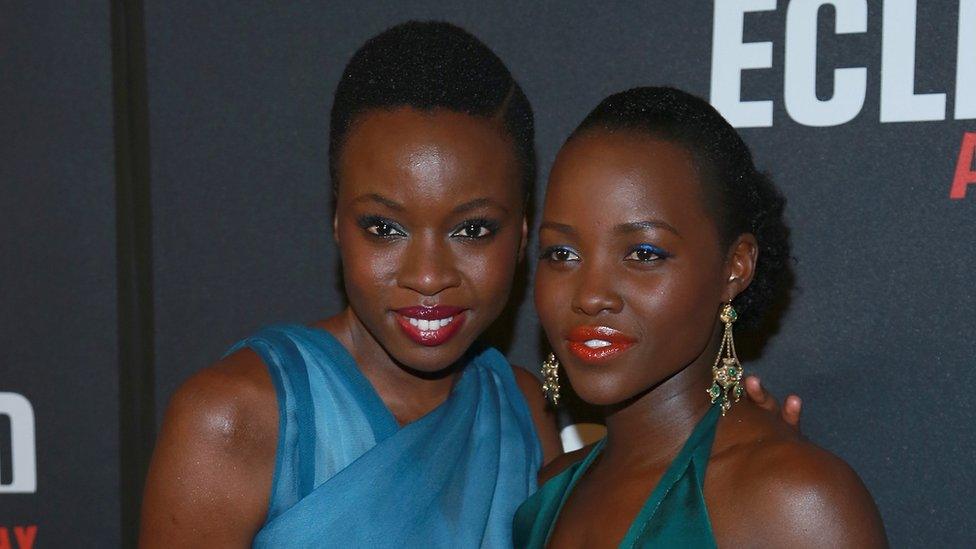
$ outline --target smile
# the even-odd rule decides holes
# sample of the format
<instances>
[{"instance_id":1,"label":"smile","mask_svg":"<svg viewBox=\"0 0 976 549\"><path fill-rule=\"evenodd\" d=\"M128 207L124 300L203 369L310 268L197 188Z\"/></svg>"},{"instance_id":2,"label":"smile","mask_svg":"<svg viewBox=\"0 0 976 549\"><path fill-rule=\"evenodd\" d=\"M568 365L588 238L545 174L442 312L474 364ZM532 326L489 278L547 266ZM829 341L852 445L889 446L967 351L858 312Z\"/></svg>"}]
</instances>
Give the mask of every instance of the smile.
<instances>
[{"instance_id":1,"label":"smile","mask_svg":"<svg viewBox=\"0 0 976 549\"><path fill-rule=\"evenodd\" d=\"M604 326L583 326L572 329L567 338L569 351L579 358L587 362L600 362L611 359L628 349L636 343L636 339L630 337L615 329Z\"/></svg>"},{"instance_id":2,"label":"smile","mask_svg":"<svg viewBox=\"0 0 976 549\"><path fill-rule=\"evenodd\" d=\"M466 317L466 310L460 307L448 306L425 307L417 306L398 309L394 310L398 324L405 335L416 343L426 346L436 346L446 343L455 335L463 324Z\"/></svg>"}]
</instances>

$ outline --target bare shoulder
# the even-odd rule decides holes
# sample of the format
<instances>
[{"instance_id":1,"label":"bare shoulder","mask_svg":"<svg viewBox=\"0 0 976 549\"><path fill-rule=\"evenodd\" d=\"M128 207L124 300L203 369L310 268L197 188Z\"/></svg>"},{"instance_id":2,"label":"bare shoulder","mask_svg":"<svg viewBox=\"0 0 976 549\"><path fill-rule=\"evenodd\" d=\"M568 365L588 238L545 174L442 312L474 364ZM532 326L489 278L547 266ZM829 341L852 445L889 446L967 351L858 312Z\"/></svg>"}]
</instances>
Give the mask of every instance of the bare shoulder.
<instances>
[{"instance_id":1,"label":"bare shoulder","mask_svg":"<svg viewBox=\"0 0 976 549\"><path fill-rule=\"evenodd\" d=\"M278 415L275 391L266 367L258 356L250 350L242 350L192 376L175 392L167 407L150 466L144 495L140 541L141 547L152 547L175 543L180 546L248 546L266 516L277 444Z\"/></svg>"},{"instance_id":2,"label":"bare shoulder","mask_svg":"<svg viewBox=\"0 0 976 549\"><path fill-rule=\"evenodd\" d=\"M277 438L277 401L274 387L266 366L257 354L247 348L236 352L215 364L198 372L181 385L171 398L164 417L164 431L170 426L190 431L200 439L212 443L215 448L228 449L236 451L263 447L269 438Z\"/></svg>"},{"instance_id":3,"label":"bare shoulder","mask_svg":"<svg viewBox=\"0 0 976 549\"><path fill-rule=\"evenodd\" d=\"M543 463L549 463L563 452L557 429L555 413L544 397L540 381L533 375L522 367L511 365L514 377L527 402L543 452Z\"/></svg>"},{"instance_id":4,"label":"bare shoulder","mask_svg":"<svg viewBox=\"0 0 976 549\"><path fill-rule=\"evenodd\" d=\"M887 541L879 512L869 492L854 470L844 461L827 451L786 431L760 429L757 436L726 448L713 455L708 478L712 478L712 462L716 467L715 490L706 490L718 504L709 508L717 535L738 545L813 547L886 547Z\"/></svg>"}]
</instances>

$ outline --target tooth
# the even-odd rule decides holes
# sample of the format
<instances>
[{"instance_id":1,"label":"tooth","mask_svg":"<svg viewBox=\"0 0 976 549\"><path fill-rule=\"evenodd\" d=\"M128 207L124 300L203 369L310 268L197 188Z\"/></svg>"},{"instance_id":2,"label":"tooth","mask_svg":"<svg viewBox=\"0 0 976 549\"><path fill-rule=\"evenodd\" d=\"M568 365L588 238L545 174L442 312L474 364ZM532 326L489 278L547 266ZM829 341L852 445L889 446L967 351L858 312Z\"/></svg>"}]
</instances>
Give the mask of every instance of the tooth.
<instances>
[{"instance_id":1,"label":"tooth","mask_svg":"<svg viewBox=\"0 0 976 549\"><path fill-rule=\"evenodd\" d=\"M444 326L443 321L442 319L436 319L438 320L431 321L431 329L434 330L438 330L442 327Z\"/></svg>"},{"instance_id":2,"label":"tooth","mask_svg":"<svg viewBox=\"0 0 976 549\"><path fill-rule=\"evenodd\" d=\"M408 317L409 323L413 326L418 326L418 319Z\"/></svg>"},{"instance_id":3,"label":"tooth","mask_svg":"<svg viewBox=\"0 0 976 549\"><path fill-rule=\"evenodd\" d=\"M590 348L601 348L612 345L609 341L593 339L592 340L588 340L584 342L584 346L585 345Z\"/></svg>"},{"instance_id":4,"label":"tooth","mask_svg":"<svg viewBox=\"0 0 976 549\"><path fill-rule=\"evenodd\" d=\"M444 324L445 325L450 323L453 319L453 317L449 317L443 320Z\"/></svg>"},{"instance_id":5,"label":"tooth","mask_svg":"<svg viewBox=\"0 0 976 549\"><path fill-rule=\"evenodd\" d=\"M422 320L419 320L419 329L422 331L429 331L429 321L424 319L420 319Z\"/></svg>"}]
</instances>

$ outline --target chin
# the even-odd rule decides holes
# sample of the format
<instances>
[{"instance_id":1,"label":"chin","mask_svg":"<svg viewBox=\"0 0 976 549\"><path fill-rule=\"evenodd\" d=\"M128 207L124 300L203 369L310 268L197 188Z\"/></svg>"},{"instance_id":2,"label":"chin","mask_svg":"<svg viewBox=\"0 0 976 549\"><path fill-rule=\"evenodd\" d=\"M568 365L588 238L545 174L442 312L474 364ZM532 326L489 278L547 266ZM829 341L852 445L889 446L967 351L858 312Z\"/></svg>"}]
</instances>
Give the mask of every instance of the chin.
<instances>
[{"instance_id":1,"label":"chin","mask_svg":"<svg viewBox=\"0 0 976 549\"><path fill-rule=\"evenodd\" d=\"M394 359L404 367L425 374L435 375L449 369L463 357L467 348L457 350L454 345L445 345L440 347L428 347L417 349L404 349L400 352L391 353Z\"/></svg>"},{"instance_id":2,"label":"chin","mask_svg":"<svg viewBox=\"0 0 976 549\"><path fill-rule=\"evenodd\" d=\"M632 398L639 393L634 386L614 376L603 373L574 371L571 375L567 372L570 378L569 382L574 392L586 403L597 406L610 406L619 404Z\"/></svg>"}]
</instances>

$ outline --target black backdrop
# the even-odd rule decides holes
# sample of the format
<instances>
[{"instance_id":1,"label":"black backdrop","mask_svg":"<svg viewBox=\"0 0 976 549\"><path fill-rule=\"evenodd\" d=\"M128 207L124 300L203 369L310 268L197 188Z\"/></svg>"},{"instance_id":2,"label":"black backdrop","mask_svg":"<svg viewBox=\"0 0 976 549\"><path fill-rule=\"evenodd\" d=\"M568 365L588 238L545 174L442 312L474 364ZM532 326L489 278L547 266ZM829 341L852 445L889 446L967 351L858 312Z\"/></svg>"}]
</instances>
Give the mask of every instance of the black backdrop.
<instances>
[{"instance_id":1,"label":"black backdrop","mask_svg":"<svg viewBox=\"0 0 976 549\"><path fill-rule=\"evenodd\" d=\"M441 18L467 27L497 51L523 85L537 113L540 191L555 153L568 131L606 94L636 85L672 84L712 99L712 74L744 59L722 43L719 67L713 66L713 23L736 32L734 6L754 6L744 17L744 42L771 42L769 67L742 71L741 100L771 100L771 124L741 129L761 167L771 172L787 196L796 256L797 290L761 355L747 365L781 396L788 389L804 396L804 432L845 459L860 473L879 503L893 546L970 546L976 539L967 525L974 513L974 386L976 185L956 201L948 197L965 131L976 132L976 114L955 108L976 94L968 71L976 71L976 1L921 1L913 23L897 12L906 0L828 2L803 26L807 1L638 2L606 8L595 3L359 2L229 3L174 1L70 7L0 1L0 296L0 391L25 395L36 413L37 491L25 494L0 493L0 528L37 525L37 545L114 545L131 538L146 438L151 437L171 393L189 374L216 359L228 345L268 322L314 320L341 307L331 235L326 150L330 97L346 60L366 38L406 18ZM864 67L863 106L844 124L816 128L785 100L797 78L787 80L785 66L802 57L801 30L815 28L815 97L823 103L834 97L834 69ZM508 324L495 331L513 362L534 367L543 354L529 290L512 302ZM885 78L914 67L914 94L945 93L942 120L882 122L882 96L909 104ZM904 29L915 30L915 64L896 48L912 39ZM923 109L906 106L907 118L922 118ZM788 17L795 17L791 43L787 48ZM732 84L719 78L720 95Z\"/></svg>"}]
</instances>

